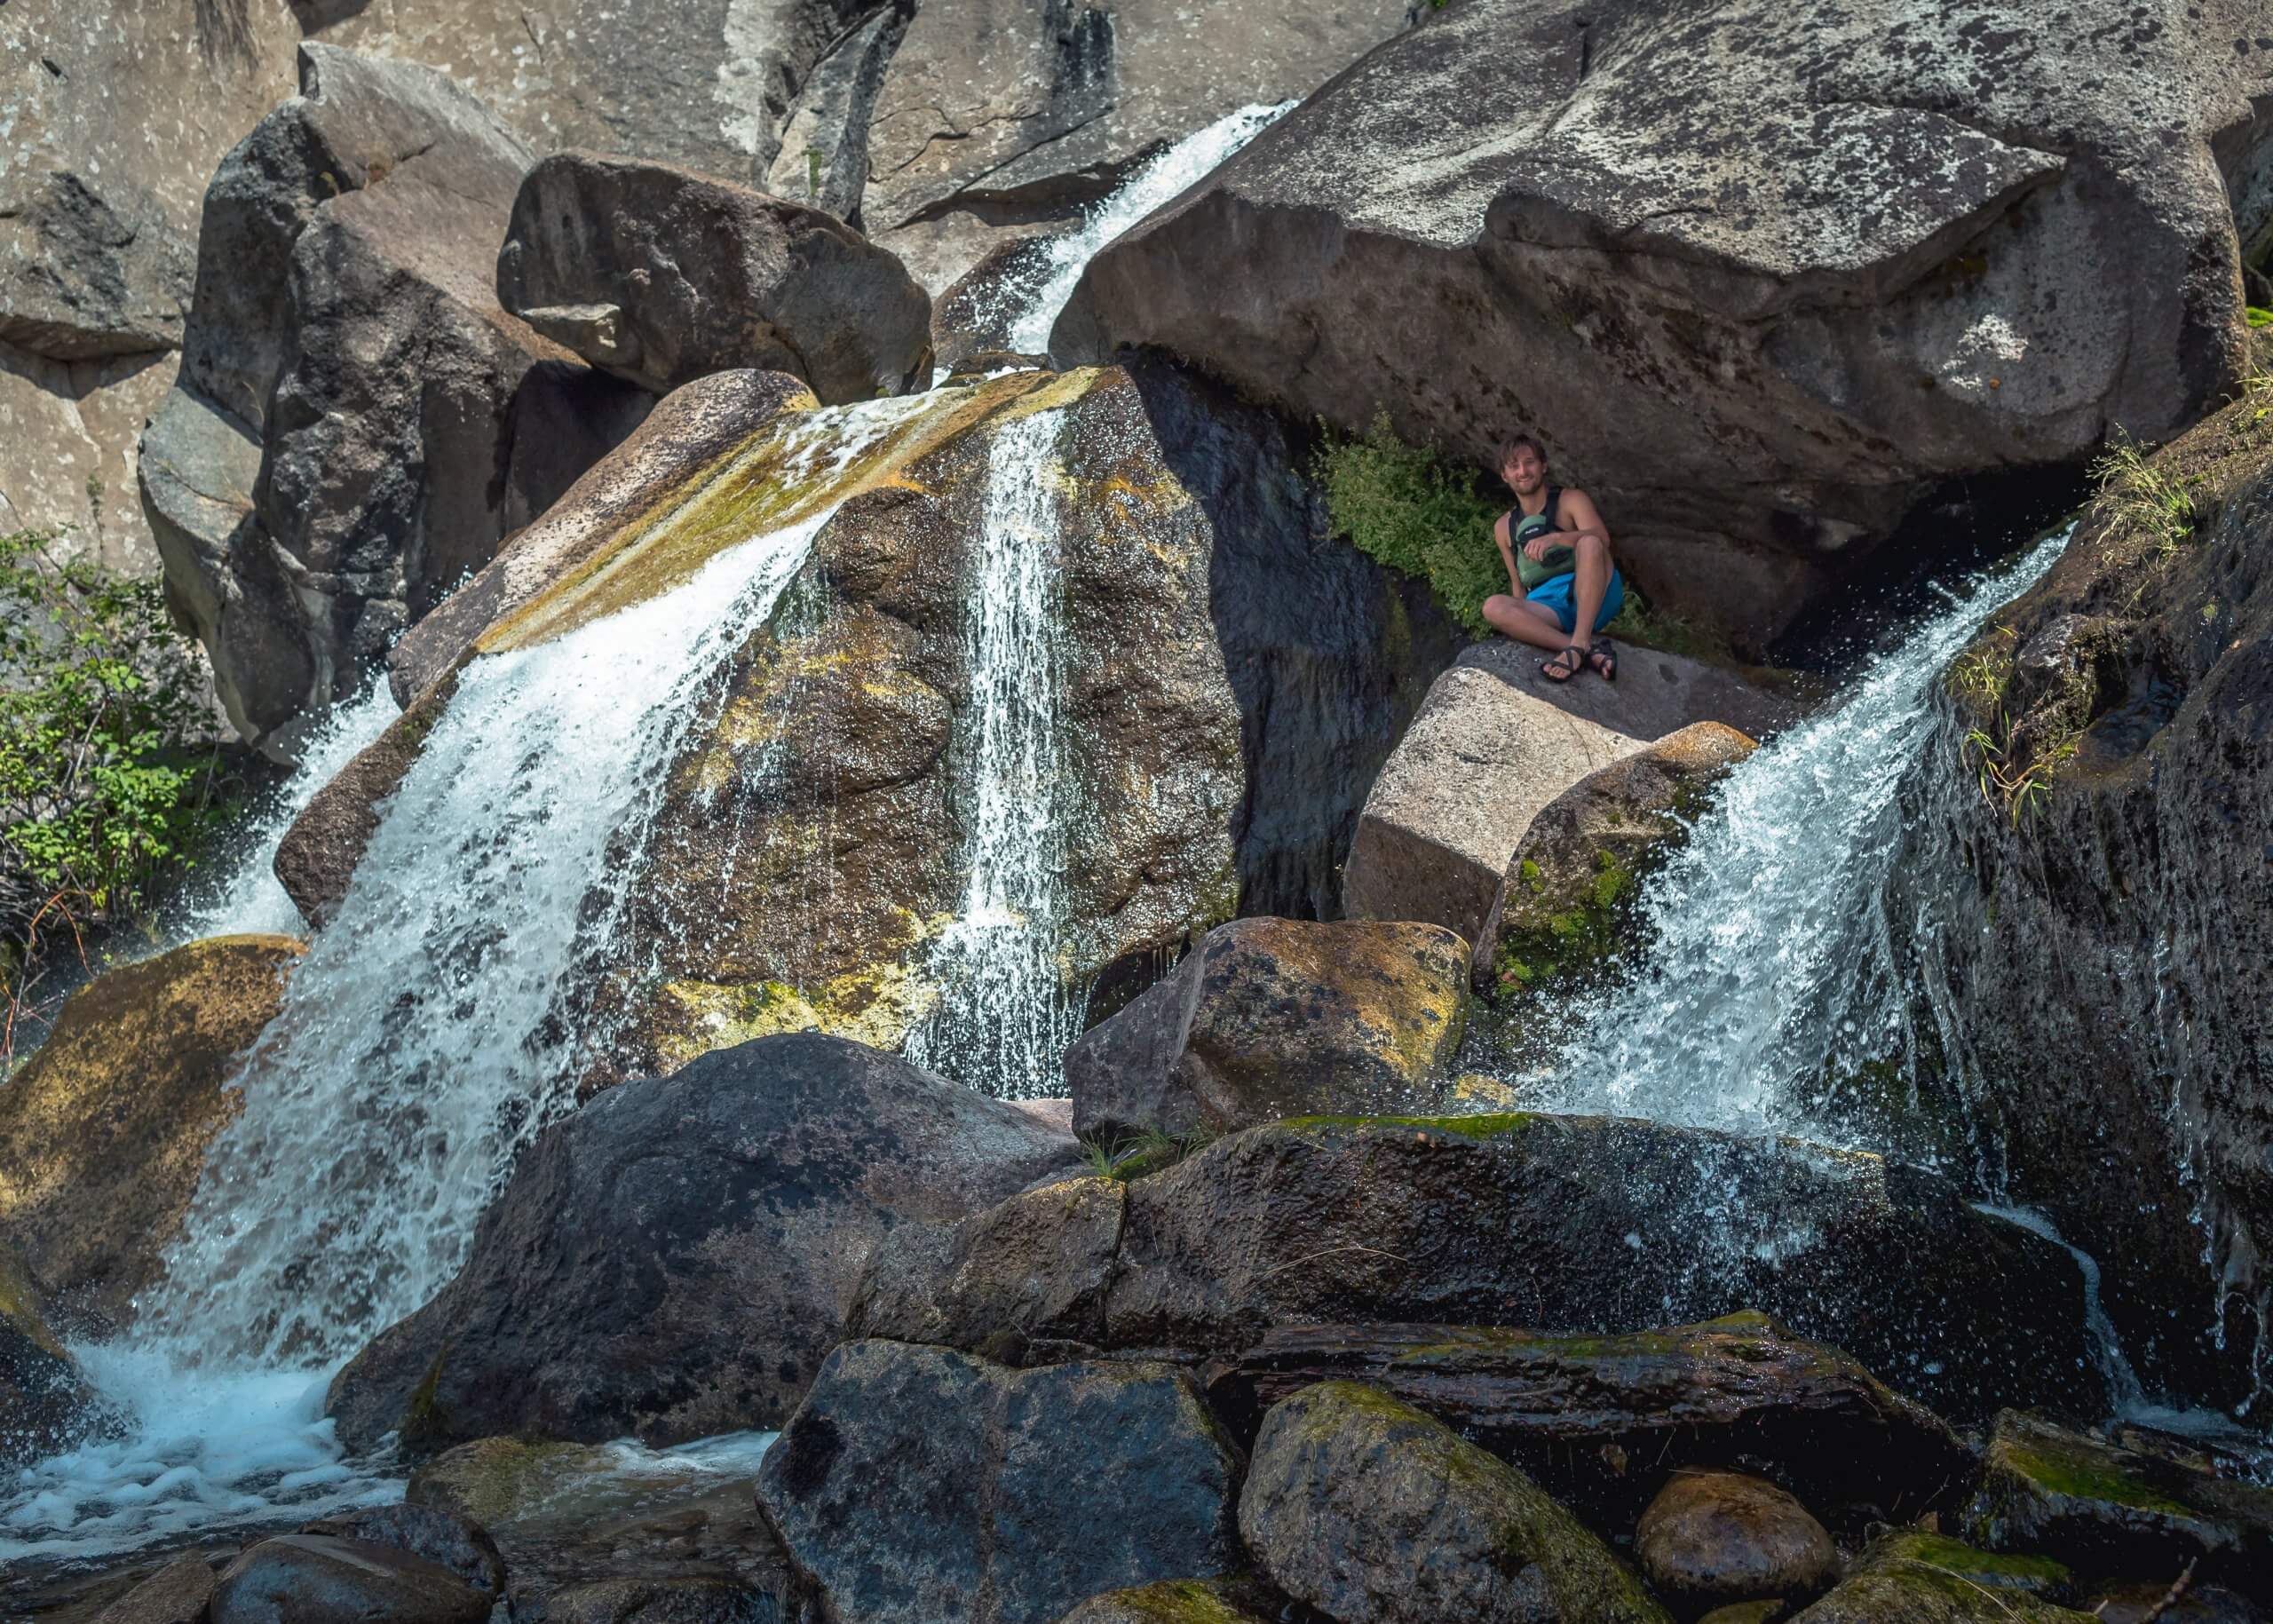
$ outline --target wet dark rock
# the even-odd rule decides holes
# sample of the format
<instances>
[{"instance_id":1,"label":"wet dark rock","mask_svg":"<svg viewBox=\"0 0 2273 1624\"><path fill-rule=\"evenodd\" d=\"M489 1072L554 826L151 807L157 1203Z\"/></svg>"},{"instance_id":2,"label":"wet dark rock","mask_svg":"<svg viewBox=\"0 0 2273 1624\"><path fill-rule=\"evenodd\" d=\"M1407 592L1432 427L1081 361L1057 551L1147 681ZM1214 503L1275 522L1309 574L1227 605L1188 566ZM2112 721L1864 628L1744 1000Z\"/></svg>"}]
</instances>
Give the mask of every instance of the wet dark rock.
<instances>
[{"instance_id":1,"label":"wet dark rock","mask_svg":"<svg viewBox=\"0 0 2273 1624\"><path fill-rule=\"evenodd\" d=\"M187 1554L166 1565L95 1616L95 1624L202 1624L216 1588L216 1572L202 1557Z\"/></svg>"},{"instance_id":2,"label":"wet dark rock","mask_svg":"<svg viewBox=\"0 0 2273 1624\"><path fill-rule=\"evenodd\" d=\"M234 1561L218 1576L209 1607L210 1624L484 1624L495 1597L471 1587L447 1568L402 1551L355 1540L292 1533L261 1541Z\"/></svg>"},{"instance_id":3,"label":"wet dark rock","mask_svg":"<svg viewBox=\"0 0 2273 1624\"><path fill-rule=\"evenodd\" d=\"M789 373L805 381L824 403L836 404L905 392L929 383L931 300L895 257L828 212L667 164L572 151L543 159L523 181L496 263L497 295L506 308L595 365L661 395L710 373L749 368Z\"/></svg>"},{"instance_id":4,"label":"wet dark rock","mask_svg":"<svg viewBox=\"0 0 2273 1624\"><path fill-rule=\"evenodd\" d=\"M900 1222L952 1220L1070 1164L1074 1145L1010 1106L942 1081L905 1061L820 1034L787 1034L713 1054L672 1077L619 1087L549 1130L521 1157L508 1187L484 1216L466 1265L431 1303L379 1335L334 1379L327 1405L345 1439L360 1447L398 1428L416 1450L511 1430L584 1442L630 1435L653 1445L781 1422L839 1335L859 1270L876 1240Z\"/></svg>"},{"instance_id":5,"label":"wet dark rock","mask_svg":"<svg viewBox=\"0 0 2273 1624\"><path fill-rule=\"evenodd\" d=\"M1482 991L1563 993L1612 970L1637 947L1633 915L1646 874L1679 844L1720 780L1757 747L1747 735L1716 721L1690 725L1589 774L1537 812L1507 864L1496 899L1476 940L1473 970L1476 986Z\"/></svg>"},{"instance_id":6,"label":"wet dark rock","mask_svg":"<svg viewBox=\"0 0 2273 1624\"><path fill-rule=\"evenodd\" d=\"M1937 720L1905 784L1902 851L1891 867L1882 908L1897 932L1894 974L1933 1000L1913 1011L1907 1049L1931 1123L2000 1150L1997 1176L2010 1200L2042 1208L2066 1240L2100 1260L2105 1305L2135 1370L2162 1395L2229 1409L2264 1386L2269 1369L2252 1353L2273 1311L2273 1287L2259 1261L2273 1252L2273 1061L2263 1012L2273 1002L2273 755L2263 696L2273 688L2273 425L2255 392L2113 482L2085 515L2058 563L1952 661L1934 700ZM2182 492L2196 520L2163 533L2141 492ZM1986 780L1976 732L2000 753Z\"/></svg>"},{"instance_id":7,"label":"wet dark rock","mask_svg":"<svg viewBox=\"0 0 2273 1624\"><path fill-rule=\"evenodd\" d=\"M1426 1119L1308 1117L1243 1130L1129 1184L1099 1345L1234 1356L1277 1327L1361 1323L1556 1327L1612 1335L1756 1305L1803 1337L1842 1348L1901 1392L1957 1417L1984 1417L2021 1391L2045 1404L2094 1408L2101 1389L2084 1328L2082 1280L2067 1253L2031 1233L1978 1213L1942 1177L1878 1158L1622 1119L1506 1114ZM1033 1232L1041 1225L1096 1234L1094 1213L1034 1200L1013 1244L1003 1225L976 1225L931 1256L962 1260L934 1277L939 1327L997 1324L1008 1270L985 1256L990 1247L1014 1244L1018 1256L1089 1256L1085 1243Z\"/></svg>"},{"instance_id":8,"label":"wet dark rock","mask_svg":"<svg viewBox=\"0 0 2273 1624\"><path fill-rule=\"evenodd\" d=\"M1017 318L1038 292L1049 268L1049 239L1026 237L1002 242L941 294L932 308L931 334L937 363L956 372L991 370L991 360L1008 359L1016 341L1011 329ZM1048 365L1046 356L1028 364Z\"/></svg>"},{"instance_id":9,"label":"wet dark rock","mask_svg":"<svg viewBox=\"0 0 2273 1624\"><path fill-rule=\"evenodd\" d=\"M136 1295L161 1279L166 1247L177 1236L196 1191L211 1140L242 1106L233 1083L239 1060L280 1009L287 978L305 944L283 937L242 936L196 941L147 961L107 970L72 994L37 1054L0 1089L0 1253L12 1254L47 1317L63 1335L111 1335L131 1319Z\"/></svg>"},{"instance_id":10,"label":"wet dark rock","mask_svg":"<svg viewBox=\"0 0 2273 1624\"><path fill-rule=\"evenodd\" d=\"M1810 1598L1829 1588L1839 1577L1840 1561L1829 1534L1801 1502L1775 1484L1741 1472L1683 1467L1673 1473L1643 1514L1634 1536L1636 1562L1658 1594L1693 1608L1767 1597Z\"/></svg>"},{"instance_id":11,"label":"wet dark rock","mask_svg":"<svg viewBox=\"0 0 2273 1624\"><path fill-rule=\"evenodd\" d=\"M630 1459L622 1447L498 1437L458 1446L417 1467L406 1487L406 1502L477 1520L492 1534L511 1573L508 1599L516 1620L543 1619L556 1594L611 1579L724 1579L748 1591L778 1600L788 1585L787 1562L753 1500L756 1450L726 1460L707 1451L703 1460L650 1455Z\"/></svg>"},{"instance_id":12,"label":"wet dark rock","mask_svg":"<svg viewBox=\"0 0 2273 1624\"><path fill-rule=\"evenodd\" d=\"M2040 1558L1996 1557L1947 1540L1905 1532L1889 1534L1868 1548L1847 1578L1821 1599L1792 1618L1789 1624L2082 1624L2092 1616L2057 1604L2067 1573L2059 1564Z\"/></svg>"},{"instance_id":13,"label":"wet dark rock","mask_svg":"<svg viewBox=\"0 0 2273 1624\"><path fill-rule=\"evenodd\" d=\"M2273 1555L2273 1490L2217 1477L2063 1429L2039 1417L2009 1412L1999 1415L1984 1459L1980 1488L1965 1513L1968 1538L1991 1550L2047 1554L2081 1571L2100 1574L2176 1573L2189 1559L2202 1559L2204 1578L2264 1573Z\"/></svg>"},{"instance_id":14,"label":"wet dark rock","mask_svg":"<svg viewBox=\"0 0 2273 1624\"><path fill-rule=\"evenodd\" d=\"M1527 1477L1408 1406L1362 1384L1335 1382L1312 1386L1276 1406L1263 1422L1239 1502L1239 1528L1263 1575L1286 1594L1348 1624L1422 1624L1452 1618L1495 1624L1556 1620L1661 1624L1667 1616L1619 1558Z\"/></svg>"},{"instance_id":15,"label":"wet dark rock","mask_svg":"<svg viewBox=\"0 0 2273 1624\"><path fill-rule=\"evenodd\" d=\"M508 1572L495 1541L481 1526L459 1514L429 1506L395 1504L358 1509L318 1520L304 1526L300 1533L354 1541L406 1553L447 1569L472 1588L496 1598L504 1596Z\"/></svg>"},{"instance_id":16,"label":"wet dark rock","mask_svg":"<svg viewBox=\"0 0 2273 1624\"><path fill-rule=\"evenodd\" d=\"M1049 1184L949 1225L904 1224L881 1240L862 1274L848 1319L847 1334L982 1351L1000 1362L1017 1363L1010 1352L1036 1341L1097 1346L1105 1343L1104 1311L1116 1263L1127 1191L1116 1177L1089 1177Z\"/></svg>"},{"instance_id":17,"label":"wet dark rock","mask_svg":"<svg viewBox=\"0 0 2273 1624\"><path fill-rule=\"evenodd\" d=\"M2190 1584L2174 1604L2170 1599L2173 1584L2167 1580L2153 1580L2095 1586L2079 1604L2085 1614L2098 1617L2103 1624L2261 1624L2267 1614L2237 1592L2217 1584Z\"/></svg>"},{"instance_id":18,"label":"wet dark rock","mask_svg":"<svg viewBox=\"0 0 2273 1624\"><path fill-rule=\"evenodd\" d=\"M1764 16L1741 3L1486 0L1451 7L1373 53L1093 261L1051 344L1061 360L1094 359L1129 344L1164 346L1292 413L1358 429L1380 408L1407 440L1443 443L1488 466L1501 432L1540 424L1560 474L1597 495L1629 574L1651 597L1759 645L1828 590L1942 478L2086 456L2113 421L2153 441L2216 404L2248 366L2232 180L2262 163L2269 55L2234 48L2245 12L2105 0L2073 8L2056 36L1989 23L1972 7L1818 0Z\"/></svg>"},{"instance_id":19,"label":"wet dark rock","mask_svg":"<svg viewBox=\"0 0 2273 1624\"><path fill-rule=\"evenodd\" d=\"M1663 1468L1773 1462L1777 1479L1844 1531L1872 1522L1909 1518L1970 1485L1973 1456L1936 1415L1893 1391L1841 1351L1800 1340L1764 1316L1746 1311L1707 1322L1612 1336L1568 1336L1467 1326L1287 1325L1213 1369L1208 1398L1238 1437L1250 1438L1264 1410L1317 1380L1352 1379L1381 1388L1512 1462L1604 1526L1630 1527Z\"/></svg>"},{"instance_id":20,"label":"wet dark rock","mask_svg":"<svg viewBox=\"0 0 2273 1624\"><path fill-rule=\"evenodd\" d=\"M99 1398L83 1379L75 1359L47 1327L37 1295L9 1256L0 1251L0 1470L39 1460L77 1444L99 1423Z\"/></svg>"},{"instance_id":21,"label":"wet dark rock","mask_svg":"<svg viewBox=\"0 0 2273 1624\"><path fill-rule=\"evenodd\" d=\"M1200 1126L1219 1133L1285 1116L1331 1112L1376 1114L1428 1111L1440 1103L1465 1023L1468 946L1450 931L1434 925L1353 921L1326 923L1257 918L1231 922L1209 932L1168 977L1080 1039L1065 1059L1077 1133L1108 1143L1149 1132L1179 1135Z\"/></svg>"},{"instance_id":22,"label":"wet dark rock","mask_svg":"<svg viewBox=\"0 0 2273 1624\"><path fill-rule=\"evenodd\" d=\"M734 1579L714 1576L614 1578L564 1588L547 1599L541 1615L545 1624L776 1624L781 1616L777 1598Z\"/></svg>"},{"instance_id":23,"label":"wet dark rock","mask_svg":"<svg viewBox=\"0 0 2273 1624\"><path fill-rule=\"evenodd\" d=\"M758 1504L783 1542L819 1616L849 1624L932 1624L949 1618L981 1624L1048 1624L1099 1589L1227 1574L1243 1567L1233 1517L1241 1465L1185 1374L1160 1364L1083 1361L1016 1372L939 1349L859 1340L837 1348L764 1461L758 1480Z\"/></svg>"}]
</instances>

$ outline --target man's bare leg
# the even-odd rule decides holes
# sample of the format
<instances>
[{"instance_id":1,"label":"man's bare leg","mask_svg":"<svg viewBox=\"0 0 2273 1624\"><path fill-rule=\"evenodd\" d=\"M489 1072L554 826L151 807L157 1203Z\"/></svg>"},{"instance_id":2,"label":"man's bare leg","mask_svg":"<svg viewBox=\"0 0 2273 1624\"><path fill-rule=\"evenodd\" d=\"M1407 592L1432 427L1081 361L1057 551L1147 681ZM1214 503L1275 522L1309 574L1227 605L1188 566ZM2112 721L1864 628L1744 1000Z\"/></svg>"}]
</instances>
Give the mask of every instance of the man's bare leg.
<instances>
[{"instance_id":1,"label":"man's bare leg","mask_svg":"<svg viewBox=\"0 0 2273 1624\"><path fill-rule=\"evenodd\" d=\"M1501 634L1541 649L1558 653L1575 641L1576 633L1565 633L1554 612L1528 599L1500 593L1485 599L1481 611L1487 622ZM1598 589L1595 597L1598 610L1603 589Z\"/></svg>"},{"instance_id":2,"label":"man's bare leg","mask_svg":"<svg viewBox=\"0 0 2273 1624\"><path fill-rule=\"evenodd\" d=\"M1579 536L1576 544L1576 568L1572 596L1575 621L1570 639L1582 646L1592 643L1596 625L1607 590L1612 568L1608 551L1599 537L1590 534Z\"/></svg>"}]
</instances>

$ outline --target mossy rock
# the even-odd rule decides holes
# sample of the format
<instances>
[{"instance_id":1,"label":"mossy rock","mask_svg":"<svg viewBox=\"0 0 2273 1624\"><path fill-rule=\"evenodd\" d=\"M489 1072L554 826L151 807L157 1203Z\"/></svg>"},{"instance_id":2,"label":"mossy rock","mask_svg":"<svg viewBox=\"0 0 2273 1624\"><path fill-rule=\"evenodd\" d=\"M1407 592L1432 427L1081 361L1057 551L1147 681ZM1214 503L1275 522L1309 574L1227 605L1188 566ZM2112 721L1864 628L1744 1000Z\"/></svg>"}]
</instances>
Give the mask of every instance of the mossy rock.
<instances>
[{"instance_id":1,"label":"mossy rock","mask_svg":"<svg viewBox=\"0 0 2273 1624\"><path fill-rule=\"evenodd\" d=\"M1059 1624L1267 1624L1279 1616L1279 1608L1260 1585L1244 1579L1172 1580L1104 1593L1086 1600L1065 1615Z\"/></svg>"},{"instance_id":2,"label":"mossy rock","mask_svg":"<svg viewBox=\"0 0 2273 1624\"><path fill-rule=\"evenodd\" d=\"M281 936L237 936L196 941L147 961L107 970L71 995L43 1048L0 1090L0 1239L54 1313L62 1334L115 1328L131 1319L135 1295L160 1279L165 1248L178 1232L202 1176L208 1146L242 1106L233 1083L242 1056L280 1010L287 978L305 944Z\"/></svg>"},{"instance_id":3,"label":"mossy rock","mask_svg":"<svg viewBox=\"0 0 2273 1624\"><path fill-rule=\"evenodd\" d=\"M1873 1570L1897 1573L1922 1566L1940 1570L1989 1590L2016 1593L2046 1602L2063 1604L2074 1599L2073 1576L2066 1565L2047 1556L1991 1552L1946 1536L1918 1530L1902 1530L1884 1536L1869 1549L1865 1565Z\"/></svg>"}]
</instances>

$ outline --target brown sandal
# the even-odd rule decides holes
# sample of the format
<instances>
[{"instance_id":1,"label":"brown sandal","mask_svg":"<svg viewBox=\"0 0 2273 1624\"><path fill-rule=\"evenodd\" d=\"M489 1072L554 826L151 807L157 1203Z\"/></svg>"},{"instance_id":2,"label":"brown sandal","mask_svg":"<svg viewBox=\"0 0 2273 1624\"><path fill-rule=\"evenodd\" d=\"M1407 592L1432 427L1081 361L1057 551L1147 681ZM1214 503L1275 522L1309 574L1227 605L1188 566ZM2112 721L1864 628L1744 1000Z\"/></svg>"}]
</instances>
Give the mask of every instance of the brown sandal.
<instances>
[{"instance_id":1,"label":"brown sandal","mask_svg":"<svg viewBox=\"0 0 2273 1624\"><path fill-rule=\"evenodd\" d=\"M1567 646L1555 656L1540 663L1539 670L1548 681L1559 684L1569 681L1585 669L1589 651L1586 646L1574 644Z\"/></svg>"},{"instance_id":2,"label":"brown sandal","mask_svg":"<svg viewBox=\"0 0 2273 1624\"><path fill-rule=\"evenodd\" d=\"M1615 683L1617 672L1617 656L1614 644L1608 637L1599 637L1595 639L1588 652L1588 662L1593 670L1605 681Z\"/></svg>"}]
</instances>

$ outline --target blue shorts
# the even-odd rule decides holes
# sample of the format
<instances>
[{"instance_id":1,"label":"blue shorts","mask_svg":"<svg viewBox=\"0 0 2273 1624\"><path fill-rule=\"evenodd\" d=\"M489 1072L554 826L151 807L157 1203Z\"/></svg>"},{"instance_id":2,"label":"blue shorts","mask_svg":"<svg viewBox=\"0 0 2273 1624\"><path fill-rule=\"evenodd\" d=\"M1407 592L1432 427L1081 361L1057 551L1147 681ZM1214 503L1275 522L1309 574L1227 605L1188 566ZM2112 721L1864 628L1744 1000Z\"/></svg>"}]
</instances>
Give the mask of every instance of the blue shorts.
<instances>
[{"instance_id":1,"label":"blue shorts","mask_svg":"<svg viewBox=\"0 0 2273 1624\"><path fill-rule=\"evenodd\" d=\"M1576 613L1572 596L1575 585L1575 573L1553 577L1529 592L1528 601L1545 606L1554 613L1566 635L1574 630ZM1614 567L1592 630L1598 632L1620 613L1623 600L1622 576Z\"/></svg>"}]
</instances>

